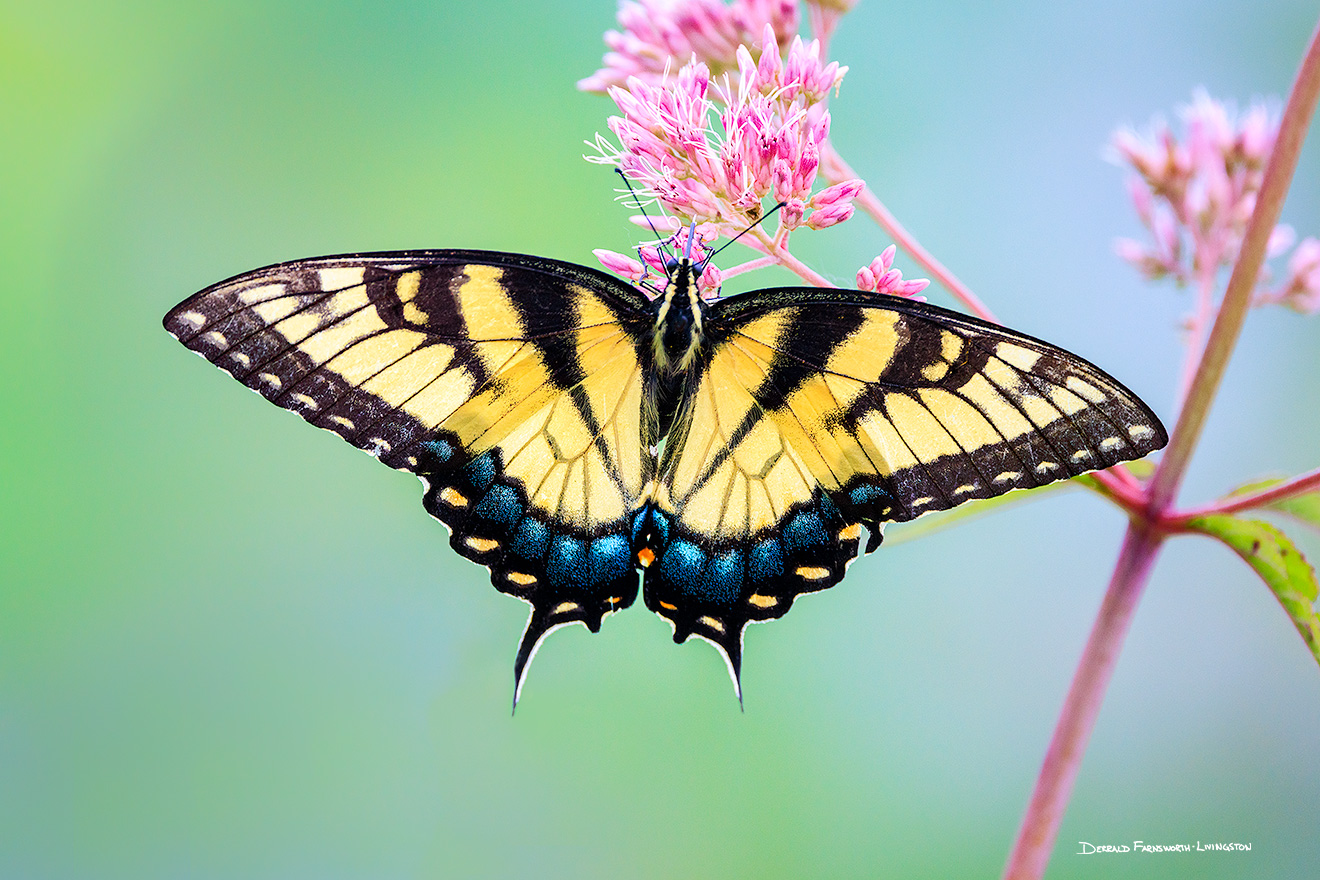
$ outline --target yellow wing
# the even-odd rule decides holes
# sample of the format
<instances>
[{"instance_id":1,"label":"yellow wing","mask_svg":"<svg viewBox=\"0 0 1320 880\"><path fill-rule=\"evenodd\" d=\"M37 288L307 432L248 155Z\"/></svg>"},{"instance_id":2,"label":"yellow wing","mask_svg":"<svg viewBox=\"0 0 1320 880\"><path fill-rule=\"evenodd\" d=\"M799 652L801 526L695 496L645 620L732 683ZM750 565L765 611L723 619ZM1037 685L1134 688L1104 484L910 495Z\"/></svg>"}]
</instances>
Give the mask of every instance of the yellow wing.
<instances>
[{"instance_id":1,"label":"yellow wing","mask_svg":"<svg viewBox=\"0 0 1320 880\"><path fill-rule=\"evenodd\" d=\"M604 614L632 603L638 586L631 546L631 524L644 489L653 479L656 426L643 416L643 369L637 339L650 328L646 299L630 286L592 269L519 255L462 251L421 251L332 257L293 262L247 273L201 291L169 312L164 326L182 342L275 403L342 437L393 467L415 472L428 485L424 506L452 529L451 543L460 553L491 568L494 585L533 604L533 613L518 660L518 680L539 639L554 626L579 620L595 630Z\"/></svg>"},{"instance_id":2,"label":"yellow wing","mask_svg":"<svg viewBox=\"0 0 1320 880\"><path fill-rule=\"evenodd\" d=\"M719 302L708 312L708 347L661 463L659 482L647 532L655 560L647 571L644 589L648 606L675 622L676 636L701 635L724 649L736 671L744 623L781 616L797 595L836 584L858 548L863 524L871 533L868 551L878 545L881 525L1017 489L1038 486L1147 454L1168 441L1164 429L1146 406L1116 381L1084 360L1039 340L929 305L849 291L763 290Z\"/></svg>"}]
</instances>

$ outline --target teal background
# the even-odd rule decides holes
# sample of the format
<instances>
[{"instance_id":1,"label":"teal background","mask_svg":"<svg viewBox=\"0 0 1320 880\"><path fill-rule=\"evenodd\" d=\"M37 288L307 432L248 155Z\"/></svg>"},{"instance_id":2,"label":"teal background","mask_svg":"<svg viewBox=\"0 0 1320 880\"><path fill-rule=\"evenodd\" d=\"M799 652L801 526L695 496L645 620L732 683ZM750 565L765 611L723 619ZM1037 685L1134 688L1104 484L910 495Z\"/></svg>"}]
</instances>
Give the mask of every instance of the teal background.
<instances>
[{"instance_id":1,"label":"teal background","mask_svg":"<svg viewBox=\"0 0 1320 880\"><path fill-rule=\"evenodd\" d=\"M267 404L180 347L159 328L166 308L212 281L278 260L342 251L444 246L516 250L590 263L592 247L626 250L633 238L608 173L579 158L612 106L572 87L597 67L613 3L94 2L0 3L0 424L0 876L18 878L773 877L998 876L1109 572L1124 522L1114 509L1086 493L1058 494L859 561L845 583L746 636L745 713L738 712L722 663L706 644L671 645L667 624L639 607L610 619L596 637L577 626L554 635L539 654L516 718L510 720L511 660L526 612L448 548L445 530L421 511L418 484ZM851 68L834 108L836 144L908 226L1011 325L1084 354L1121 378L1170 420L1184 294L1145 285L1112 255L1112 237L1137 233L1118 170L1100 158L1111 129L1184 104L1197 84L1224 98L1285 94L1317 13L1302 0L1069 4L863 4L842 23L832 54ZM1179 539L1163 554L1120 661L1059 838L1050 877L1302 877L1318 863L1320 672L1267 590L1227 551L1204 540ZM1320 464L1320 322L1277 311L1252 314L1182 497L1198 504L1248 478ZM888 243L860 217L830 232L800 235L800 254L842 283ZM1076 856L1077 842L1132 842L1250 841L1250 854ZM1320 234L1320 149L1309 143L1284 216L1301 234Z\"/></svg>"}]
</instances>

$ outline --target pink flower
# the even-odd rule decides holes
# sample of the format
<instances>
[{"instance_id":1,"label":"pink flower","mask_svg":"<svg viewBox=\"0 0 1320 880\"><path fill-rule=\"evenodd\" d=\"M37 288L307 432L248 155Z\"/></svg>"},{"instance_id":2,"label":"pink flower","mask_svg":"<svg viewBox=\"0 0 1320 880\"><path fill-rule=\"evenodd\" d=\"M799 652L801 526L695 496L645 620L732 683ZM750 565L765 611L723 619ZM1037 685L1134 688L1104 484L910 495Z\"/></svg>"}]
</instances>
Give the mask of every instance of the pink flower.
<instances>
[{"instance_id":1,"label":"pink flower","mask_svg":"<svg viewBox=\"0 0 1320 880\"><path fill-rule=\"evenodd\" d=\"M856 275L857 288L861 290L925 301L924 297L916 296L931 283L925 279L903 280L900 271L892 267L896 249L895 245L891 245L867 266L861 268Z\"/></svg>"},{"instance_id":2,"label":"pink flower","mask_svg":"<svg viewBox=\"0 0 1320 880\"><path fill-rule=\"evenodd\" d=\"M1240 114L1198 89L1191 104L1179 109L1185 132L1180 140L1163 121L1154 122L1147 136L1121 128L1110 141L1116 158L1132 166L1137 175L1129 180L1129 193L1140 221L1149 233L1149 244L1123 238L1115 244L1117 254L1150 280L1170 276L1181 284L1195 285L1205 297L1218 271L1235 263L1278 131L1278 115L1261 102ZM1282 304L1301 312L1320 312L1320 243L1310 237L1297 246L1289 262L1287 277L1279 287L1267 290L1269 271L1263 270L1254 304ZM1296 237L1291 227L1281 223L1271 232L1266 258L1279 258L1291 248Z\"/></svg>"},{"instance_id":3,"label":"pink flower","mask_svg":"<svg viewBox=\"0 0 1320 880\"><path fill-rule=\"evenodd\" d=\"M639 282L646 276L647 271L643 264L626 255L604 249L594 249L593 254L605 268L635 283Z\"/></svg>"},{"instance_id":4,"label":"pink flower","mask_svg":"<svg viewBox=\"0 0 1320 880\"><path fill-rule=\"evenodd\" d=\"M1154 122L1144 136L1127 127L1116 132L1110 142L1116 158L1132 167L1137 176L1129 182L1130 195L1139 218L1152 237L1152 244L1142 249L1129 241L1119 245L1120 255L1150 278L1170 275L1181 283L1201 282L1235 260L1263 177L1263 170L1277 134L1278 116L1259 103L1240 115L1199 89L1190 104L1180 109L1184 130L1181 140L1162 119Z\"/></svg>"},{"instance_id":5,"label":"pink flower","mask_svg":"<svg viewBox=\"0 0 1320 880\"><path fill-rule=\"evenodd\" d=\"M604 57L604 67L578 83L578 89L604 93L611 87L625 86L632 76L653 85L661 83L671 62L685 63L694 58L718 74L737 68L737 49L741 46L753 46L766 26L770 27L776 47L787 42L798 31L799 15L796 0L735 0L727 5L719 0L631 0L620 4L617 19L622 30L606 32L605 41L609 50Z\"/></svg>"},{"instance_id":6,"label":"pink flower","mask_svg":"<svg viewBox=\"0 0 1320 880\"><path fill-rule=\"evenodd\" d=\"M829 116L823 101L847 71L835 63L823 64L817 43L807 44L795 37L782 64L773 27L766 23L761 33L764 50L758 63L742 44L735 51L738 74L736 82L729 72L713 83L706 64L694 60L656 82L637 76L628 77L626 87L610 86L609 94L623 115L611 117L607 124L618 139L617 147L601 137L597 139L598 161L616 165L648 195L658 199L667 211L680 218L714 222L729 232L740 231L761 218L766 197L788 205L780 222L790 229L804 221L818 229L841 222L852 213L851 201L861 189L860 182L852 181L826 189L813 198L811 193L819 167L821 148L829 134Z\"/></svg>"}]
</instances>

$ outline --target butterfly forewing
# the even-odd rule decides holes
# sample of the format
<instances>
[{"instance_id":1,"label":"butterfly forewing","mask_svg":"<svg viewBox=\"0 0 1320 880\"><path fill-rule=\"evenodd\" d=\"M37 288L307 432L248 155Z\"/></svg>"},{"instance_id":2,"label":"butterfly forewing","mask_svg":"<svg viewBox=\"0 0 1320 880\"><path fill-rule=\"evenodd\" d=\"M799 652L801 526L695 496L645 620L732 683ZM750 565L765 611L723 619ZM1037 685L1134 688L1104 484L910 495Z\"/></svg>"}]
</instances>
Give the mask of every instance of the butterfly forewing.
<instances>
[{"instance_id":1,"label":"butterfly forewing","mask_svg":"<svg viewBox=\"0 0 1320 880\"><path fill-rule=\"evenodd\" d=\"M415 472L428 483L425 507L452 528L452 545L465 556L490 566L496 587L530 601L534 609L519 669L544 631L578 619L595 629L604 613L630 604L637 592L631 541L632 516L654 471L655 420L646 418L642 401L645 346L637 344L649 322L646 299L631 287L591 269L518 255L455 250L341 256L295 262L247 273L199 292L166 315L165 328L187 345L275 403L342 437L394 467Z\"/></svg>"}]
</instances>

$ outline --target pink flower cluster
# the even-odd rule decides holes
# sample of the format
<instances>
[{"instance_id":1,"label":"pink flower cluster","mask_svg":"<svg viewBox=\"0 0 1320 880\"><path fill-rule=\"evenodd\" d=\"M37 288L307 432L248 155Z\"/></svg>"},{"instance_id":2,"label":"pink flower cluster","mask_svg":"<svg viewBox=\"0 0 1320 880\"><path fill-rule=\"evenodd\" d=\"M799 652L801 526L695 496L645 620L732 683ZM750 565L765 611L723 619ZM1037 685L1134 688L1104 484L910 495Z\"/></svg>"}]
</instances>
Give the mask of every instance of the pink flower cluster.
<instances>
[{"instance_id":1,"label":"pink flower cluster","mask_svg":"<svg viewBox=\"0 0 1320 880\"><path fill-rule=\"evenodd\" d=\"M734 0L729 6L719 0L632 0L621 3L617 17L622 31L607 31L604 38L610 51L604 56L604 67L578 83L578 89L603 93L613 86L624 86L631 76L655 86L660 83L673 60L683 63L695 57L717 74L736 68L738 47L752 44L761 35L763 25L769 24L775 36L775 44L784 44L798 31L799 14L796 0Z\"/></svg>"},{"instance_id":2,"label":"pink flower cluster","mask_svg":"<svg viewBox=\"0 0 1320 880\"><path fill-rule=\"evenodd\" d=\"M610 86L609 94L624 115L611 117L608 124L620 142L618 147L599 137L595 144L601 155L592 160L615 165L677 217L719 224L727 232L740 231L761 218L764 197L785 203L779 224L788 230L804 223L817 229L840 223L852 214L852 200L861 190L861 181L847 181L811 195L820 160L820 148L830 132L825 100L847 71L836 63L822 64L818 44L795 37L782 61L772 24L763 26L761 57L756 62L745 45L736 49L738 77L735 83L727 73L713 88L707 65L695 60L656 83L634 76L627 79L627 87Z\"/></svg>"},{"instance_id":3,"label":"pink flower cluster","mask_svg":"<svg viewBox=\"0 0 1320 880\"><path fill-rule=\"evenodd\" d=\"M1122 238L1116 244L1117 253L1149 279L1171 277L1179 283L1208 288L1220 269L1231 266L1235 261L1263 179L1264 169L1277 137L1278 118L1259 102L1239 116L1203 91L1197 91L1191 104L1180 109L1185 131L1182 141L1160 120L1144 136L1127 127L1115 133L1111 144L1119 159L1137 171L1129 183L1130 195L1140 220L1151 236L1148 243ZM1308 238L1293 256L1288 281L1280 290L1259 295L1258 302L1284 302L1296 308L1315 310L1320 294L1316 272L1308 270L1316 246ZM1292 245L1292 230L1280 225L1271 238L1269 256L1279 256Z\"/></svg>"},{"instance_id":4,"label":"pink flower cluster","mask_svg":"<svg viewBox=\"0 0 1320 880\"><path fill-rule=\"evenodd\" d=\"M903 280L900 270L892 268L897 247L890 245L870 264L857 272L856 280L858 289L907 298L925 302L925 298L917 295L930 284L929 280L923 279Z\"/></svg>"}]
</instances>

